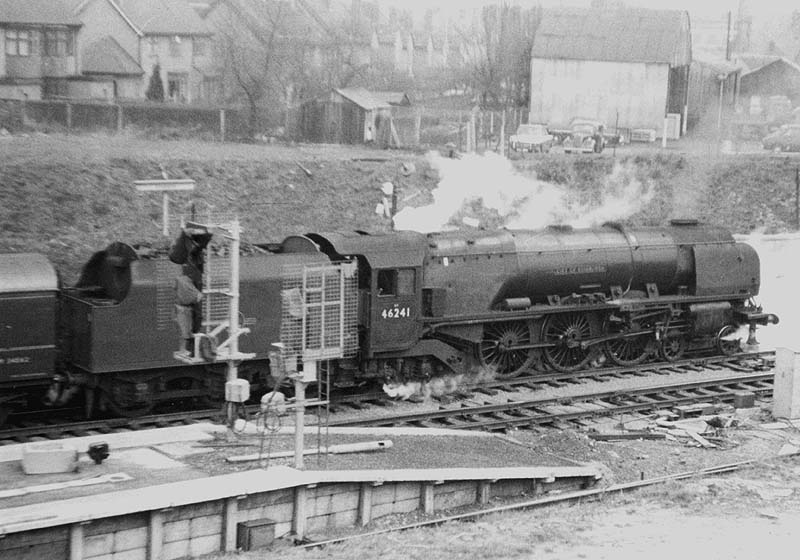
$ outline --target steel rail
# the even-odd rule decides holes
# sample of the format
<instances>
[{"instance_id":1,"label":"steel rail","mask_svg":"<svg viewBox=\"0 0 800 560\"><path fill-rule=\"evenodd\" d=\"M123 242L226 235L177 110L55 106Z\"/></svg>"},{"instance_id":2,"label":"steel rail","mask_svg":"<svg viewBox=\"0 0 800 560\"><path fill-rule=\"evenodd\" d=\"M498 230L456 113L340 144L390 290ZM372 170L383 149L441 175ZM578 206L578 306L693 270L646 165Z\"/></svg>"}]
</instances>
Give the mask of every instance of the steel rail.
<instances>
[{"instance_id":1,"label":"steel rail","mask_svg":"<svg viewBox=\"0 0 800 560\"><path fill-rule=\"evenodd\" d=\"M558 420L574 420L579 418L644 410L712 399L732 400L734 391L741 390L744 384L751 384L749 389L761 394L769 393L773 390L769 383L773 378L773 373L758 373L690 382L656 385L645 388L603 391L572 396L563 396L460 408L443 409L435 411L353 420L334 420L329 422L330 427L383 426L392 426L423 423L439 420L512 413L521 414L528 411L550 406L571 405L577 403L612 402L612 407L563 414L537 412L540 416L509 417L494 421L482 421L449 425L452 429L487 429L510 426L552 423ZM726 387L724 392L717 394L691 394L671 396L673 392ZM615 404L611 401L622 399L632 400L638 397L650 397L654 396L665 397L642 402ZM751 386L762 382L764 386Z\"/></svg>"}]
</instances>

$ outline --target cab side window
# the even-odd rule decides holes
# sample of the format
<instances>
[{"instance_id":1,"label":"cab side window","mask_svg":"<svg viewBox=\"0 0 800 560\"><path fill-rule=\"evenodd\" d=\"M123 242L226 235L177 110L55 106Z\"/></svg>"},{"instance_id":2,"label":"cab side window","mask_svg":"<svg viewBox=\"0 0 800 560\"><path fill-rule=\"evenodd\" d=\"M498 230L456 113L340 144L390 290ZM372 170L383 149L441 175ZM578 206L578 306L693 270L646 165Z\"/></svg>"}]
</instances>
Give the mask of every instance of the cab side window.
<instances>
[{"instance_id":1,"label":"cab side window","mask_svg":"<svg viewBox=\"0 0 800 560\"><path fill-rule=\"evenodd\" d=\"M415 289L416 271L413 269L389 269L385 270L379 270L377 279L378 293L381 296L407 296L414 295Z\"/></svg>"},{"instance_id":2,"label":"cab side window","mask_svg":"<svg viewBox=\"0 0 800 560\"><path fill-rule=\"evenodd\" d=\"M377 279L378 291L378 295L383 296L397 296L397 290L398 270L379 270Z\"/></svg>"},{"instance_id":3,"label":"cab side window","mask_svg":"<svg viewBox=\"0 0 800 560\"><path fill-rule=\"evenodd\" d=\"M398 295L405 296L414 295L415 291L415 269L403 269L398 271Z\"/></svg>"}]
</instances>

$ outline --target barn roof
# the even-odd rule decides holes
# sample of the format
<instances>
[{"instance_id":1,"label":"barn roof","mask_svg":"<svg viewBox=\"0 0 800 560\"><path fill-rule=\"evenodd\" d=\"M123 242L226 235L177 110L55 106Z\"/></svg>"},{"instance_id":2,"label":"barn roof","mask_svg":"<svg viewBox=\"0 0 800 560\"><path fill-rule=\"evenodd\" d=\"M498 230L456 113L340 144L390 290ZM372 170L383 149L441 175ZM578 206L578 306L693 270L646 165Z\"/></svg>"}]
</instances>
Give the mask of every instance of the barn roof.
<instances>
[{"instance_id":1,"label":"barn roof","mask_svg":"<svg viewBox=\"0 0 800 560\"><path fill-rule=\"evenodd\" d=\"M535 36L532 52L533 58L546 59L562 59L648 63L664 63L677 66L689 64L691 60L691 40L689 34L689 17L687 12L675 10L653 10L628 8L609 10L573 8L544 9L542 19Z\"/></svg>"},{"instance_id":2,"label":"barn roof","mask_svg":"<svg viewBox=\"0 0 800 560\"><path fill-rule=\"evenodd\" d=\"M71 13L68 5L64 4L59 0L0 0L0 24L4 23L42 25L67 25L78 26L82 25L81 21Z\"/></svg>"}]
</instances>

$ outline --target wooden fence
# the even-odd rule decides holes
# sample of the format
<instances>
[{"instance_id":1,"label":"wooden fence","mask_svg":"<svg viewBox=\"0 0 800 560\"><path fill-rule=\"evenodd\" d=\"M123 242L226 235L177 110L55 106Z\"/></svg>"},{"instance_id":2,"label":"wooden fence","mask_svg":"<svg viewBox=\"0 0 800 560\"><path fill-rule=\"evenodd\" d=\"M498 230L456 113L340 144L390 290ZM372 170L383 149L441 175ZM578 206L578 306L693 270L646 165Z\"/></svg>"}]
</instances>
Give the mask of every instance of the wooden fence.
<instances>
[{"instance_id":1,"label":"wooden fence","mask_svg":"<svg viewBox=\"0 0 800 560\"><path fill-rule=\"evenodd\" d=\"M245 111L235 109L138 102L122 103L105 103L65 100L27 101L0 99L0 126L13 130L35 124L62 127L68 131L77 130L103 130L118 132L128 127L135 127L169 134L205 137L220 140L236 140L250 135L249 118Z\"/></svg>"},{"instance_id":2,"label":"wooden fence","mask_svg":"<svg viewBox=\"0 0 800 560\"><path fill-rule=\"evenodd\" d=\"M481 151L500 151L508 136L514 133L520 124L527 122L527 111L519 108L509 109L503 111L453 110L430 109L418 107L394 107L392 111L392 124L396 132L396 139L400 147L416 148L430 146L449 146L456 150L464 152Z\"/></svg>"}]
</instances>

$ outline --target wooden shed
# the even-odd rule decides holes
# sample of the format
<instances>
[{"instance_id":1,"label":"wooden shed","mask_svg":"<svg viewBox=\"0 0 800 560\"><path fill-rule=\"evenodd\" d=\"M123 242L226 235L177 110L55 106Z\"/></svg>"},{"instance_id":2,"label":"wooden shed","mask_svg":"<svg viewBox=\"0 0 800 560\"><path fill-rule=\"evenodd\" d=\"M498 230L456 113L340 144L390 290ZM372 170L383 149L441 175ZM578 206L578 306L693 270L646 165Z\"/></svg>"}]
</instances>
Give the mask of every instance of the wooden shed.
<instances>
[{"instance_id":1,"label":"wooden shed","mask_svg":"<svg viewBox=\"0 0 800 560\"><path fill-rule=\"evenodd\" d=\"M613 127L654 129L661 135L665 116L670 113L685 116L687 101L691 47L689 16L687 12L674 10L553 8L544 10L532 47L530 121L562 126L575 117L596 118Z\"/></svg>"},{"instance_id":2,"label":"wooden shed","mask_svg":"<svg viewBox=\"0 0 800 560\"><path fill-rule=\"evenodd\" d=\"M362 88L340 88L333 90L323 98L306 103L302 106L301 123L304 140L316 142L356 144L377 141L388 131L391 103Z\"/></svg>"},{"instance_id":3,"label":"wooden shed","mask_svg":"<svg viewBox=\"0 0 800 560\"><path fill-rule=\"evenodd\" d=\"M794 107L800 104L800 66L790 60L783 57L771 55L750 55L742 54L737 57L737 61L741 64L743 68L741 76L739 92L742 104L749 105L753 97L763 100L773 96L787 96Z\"/></svg>"}]
</instances>

